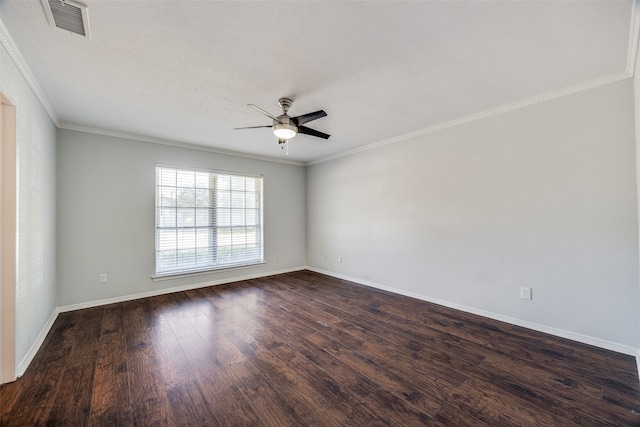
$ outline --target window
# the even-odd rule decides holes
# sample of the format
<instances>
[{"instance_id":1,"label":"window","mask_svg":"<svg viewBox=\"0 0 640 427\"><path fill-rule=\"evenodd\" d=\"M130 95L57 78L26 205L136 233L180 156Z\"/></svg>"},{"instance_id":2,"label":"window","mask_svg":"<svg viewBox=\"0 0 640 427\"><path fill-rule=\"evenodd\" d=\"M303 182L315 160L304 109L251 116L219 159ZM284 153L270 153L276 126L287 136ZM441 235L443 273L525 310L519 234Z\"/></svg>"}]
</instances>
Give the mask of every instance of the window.
<instances>
[{"instance_id":1,"label":"window","mask_svg":"<svg viewBox=\"0 0 640 427\"><path fill-rule=\"evenodd\" d=\"M244 176L211 171L177 169L158 165L156 172L156 275L170 275L261 263L263 259L262 220L262 177Z\"/></svg>"}]
</instances>

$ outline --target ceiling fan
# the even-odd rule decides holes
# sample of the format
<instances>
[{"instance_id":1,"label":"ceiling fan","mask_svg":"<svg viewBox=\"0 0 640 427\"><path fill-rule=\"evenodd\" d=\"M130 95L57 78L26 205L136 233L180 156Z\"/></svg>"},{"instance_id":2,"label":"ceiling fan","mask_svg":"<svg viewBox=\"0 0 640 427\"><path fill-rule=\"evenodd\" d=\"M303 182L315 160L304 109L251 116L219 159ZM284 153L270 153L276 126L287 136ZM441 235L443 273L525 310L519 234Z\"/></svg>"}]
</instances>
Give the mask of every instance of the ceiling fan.
<instances>
[{"instance_id":1,"label":"ceiling fan","mask_svg":"<svg viewBox=\"0 0 640 427\"><path fill-rule=\"evenodd\" d=\"M320 110L294 117L290 117L287 113L292 104L292 100L288 98L280 98L278 102L282 108L283 114L277 117L265 110L253 104L247 104L273 120L273 124L271 125L234 128L234 130L244 129L265 128L272 128L275 136L278 138L278 143L282 145L288 142L288 140L294 137L298 134L304 134L321 138L328 139L331 135L303 126L309 122L327 116L326 111Z\"/></svg>"}]
</instances>

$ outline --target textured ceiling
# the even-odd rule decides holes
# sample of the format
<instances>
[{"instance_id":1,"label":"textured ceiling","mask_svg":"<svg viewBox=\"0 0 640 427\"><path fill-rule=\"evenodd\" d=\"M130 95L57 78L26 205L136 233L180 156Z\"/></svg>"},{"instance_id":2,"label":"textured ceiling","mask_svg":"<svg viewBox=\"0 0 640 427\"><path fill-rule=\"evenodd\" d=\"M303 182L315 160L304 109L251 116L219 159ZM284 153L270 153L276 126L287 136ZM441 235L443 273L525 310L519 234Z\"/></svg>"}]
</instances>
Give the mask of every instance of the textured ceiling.
<instances>
[{"instance_id":1,"label":"textured ceiling","mask_svg":"<svg viewBox=\"0 0 640 427\"><path fill-rule=\"evenodd\" d=\"M92 40L49 26L39 0L0 0L0 17L63 127L82 126L269 157L286 158L269 129L233 131L233 127L267 125L272 121L245 105L250 102L279 115L278 97L288 96L294 100L291 116L324 109L329 115L307 125L333 136L327 141L300 134L291 141L289 160L309 162L413 132L493 108L628 70L627 66L633 6L632 1L411 1L342 2L148 1L88 1Z\"/></svg>"}]
</instances>

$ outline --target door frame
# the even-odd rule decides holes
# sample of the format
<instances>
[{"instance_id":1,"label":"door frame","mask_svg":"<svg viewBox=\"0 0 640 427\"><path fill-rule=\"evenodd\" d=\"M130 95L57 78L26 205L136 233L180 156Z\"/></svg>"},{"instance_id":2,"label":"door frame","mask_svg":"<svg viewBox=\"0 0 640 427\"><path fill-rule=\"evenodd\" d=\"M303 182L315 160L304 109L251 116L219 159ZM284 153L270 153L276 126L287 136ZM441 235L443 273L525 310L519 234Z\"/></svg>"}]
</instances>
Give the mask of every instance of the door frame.
<instances>
[{"instance_id":1,"label":"door frame","mask_svg":"<svg viewBox=\"0 0 640 427\"><path fill-rule=\"evenodd\" d=\"M15 321L16 273L16 238L17 232L16 214L17 210L16 195L16 106L0 91L0 151L1 155L0 176L0 316L0 384L16 380L15 343Z\"/></svg>"}]
</instances>

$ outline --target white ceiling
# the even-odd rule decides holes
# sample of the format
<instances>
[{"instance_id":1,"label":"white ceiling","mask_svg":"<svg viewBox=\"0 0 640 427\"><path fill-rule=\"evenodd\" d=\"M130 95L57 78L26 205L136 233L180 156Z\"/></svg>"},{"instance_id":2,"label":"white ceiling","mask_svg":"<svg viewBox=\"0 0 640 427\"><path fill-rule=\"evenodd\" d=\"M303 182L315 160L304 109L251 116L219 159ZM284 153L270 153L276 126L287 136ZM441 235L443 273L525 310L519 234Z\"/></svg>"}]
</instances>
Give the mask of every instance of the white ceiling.
<instances>
[{"instance_id":1,"label":"white ceiling","mask_svg":"<svg viewBox=\"0 0 640 427\"><path fill-rule=\"evenodd\" d=\"M314 161L501 106L629 70L628 61L635 5L630 1L343 1L248 2L244 1L122 1L84 0L89 9L92 40L49 26L39 0L0 0L0 18L24 59L62 127L86 127L301 162ZM269 129L233 131L234 127L271 124L271 120L245 105L250 102L278 115L277 99L285 95L294 100L290 116L324 109L329 116L306 125L332 135L328 141L300 134L292 140L287 158Z\"/></svg>"}]
</instances>

